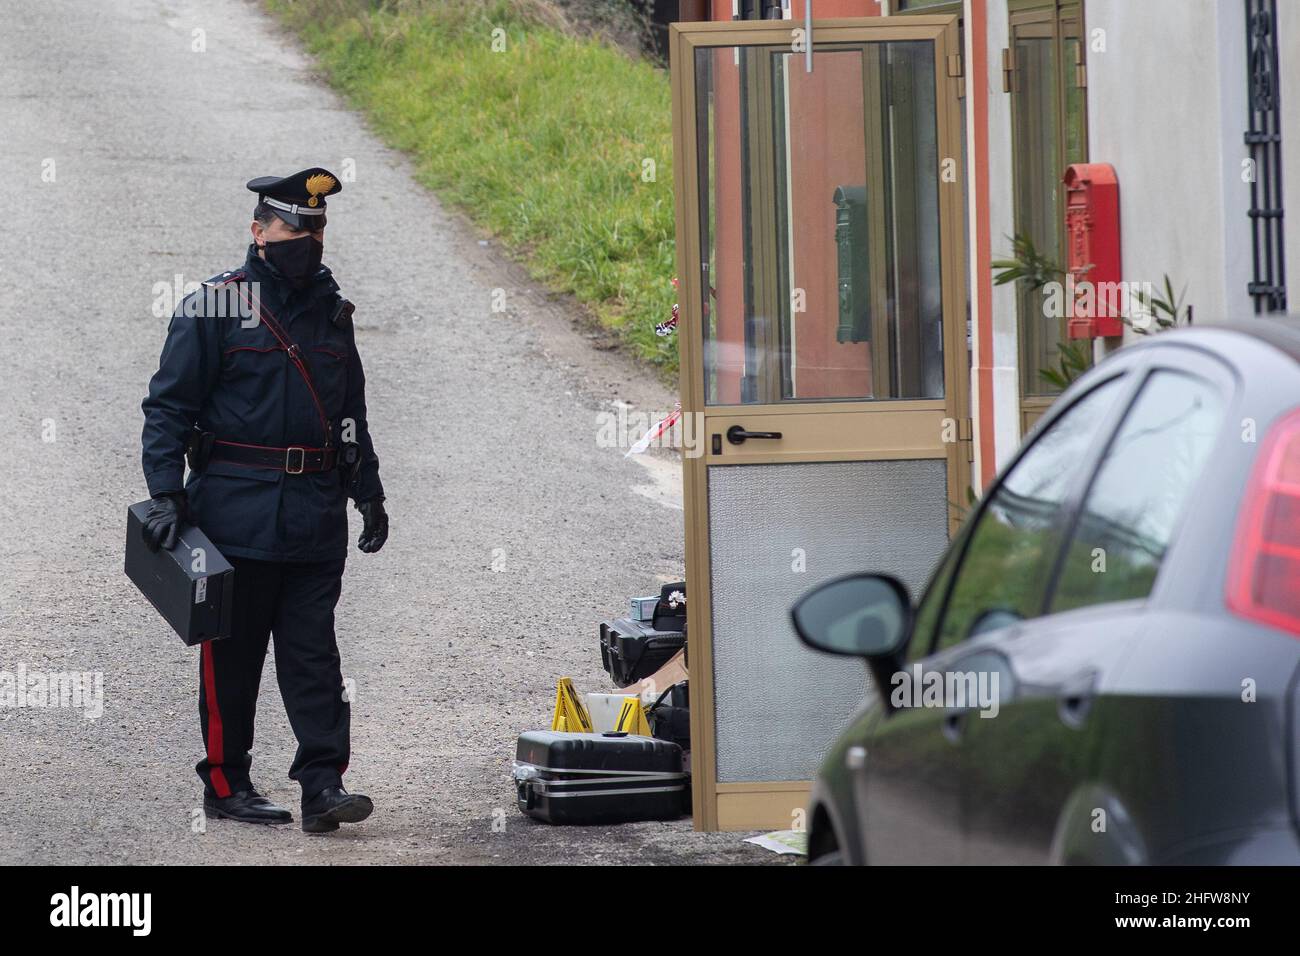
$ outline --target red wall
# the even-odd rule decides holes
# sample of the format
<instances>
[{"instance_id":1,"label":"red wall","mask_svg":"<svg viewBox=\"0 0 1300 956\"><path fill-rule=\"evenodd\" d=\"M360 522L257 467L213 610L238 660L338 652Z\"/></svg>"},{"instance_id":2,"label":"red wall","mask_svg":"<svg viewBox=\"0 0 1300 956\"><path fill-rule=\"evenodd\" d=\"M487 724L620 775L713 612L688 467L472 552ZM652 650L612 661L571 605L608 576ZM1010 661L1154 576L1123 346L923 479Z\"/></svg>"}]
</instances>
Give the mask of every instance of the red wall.
<instances>
[{"instance_id":1,"label":"red wall","mask_svg":"<svg viewBox=\"0 0 1300 956\"><path fill-rule=\"evenodd\" d=\"M833 200L835 189L842 185L860 186L866 183L862 58L852 52L817 56L813 74L807 74L800 63L788 73L790 89L790 206L794 259L792 287L806 291L806 312L794 316L794 358L796 397L807 399L869 396L872 392L869 347L864 343L839 343L835 337L838 324L838 268L835 232L836 209Z\"/></svg>"}]
</instances>

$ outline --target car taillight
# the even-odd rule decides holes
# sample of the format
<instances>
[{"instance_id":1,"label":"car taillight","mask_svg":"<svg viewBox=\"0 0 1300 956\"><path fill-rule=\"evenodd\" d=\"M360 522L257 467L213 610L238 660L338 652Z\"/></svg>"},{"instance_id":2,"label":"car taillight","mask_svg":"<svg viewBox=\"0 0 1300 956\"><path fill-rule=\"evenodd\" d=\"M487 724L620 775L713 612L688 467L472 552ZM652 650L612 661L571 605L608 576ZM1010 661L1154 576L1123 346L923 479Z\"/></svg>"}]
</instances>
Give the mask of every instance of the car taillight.
<instances>
[{"instance_id":1,"label":"car taillight","mask_svg":"<svg viewBox=\"0 0 1300 956\"><path fill-rule=\"evenodd\" d=\"M1236 614L1300 635L1300 409L1286 415L1271 428L1263 442L1246 490L1229 567L1226 599L1228 607Z\"/></svg>"}]
</instances>

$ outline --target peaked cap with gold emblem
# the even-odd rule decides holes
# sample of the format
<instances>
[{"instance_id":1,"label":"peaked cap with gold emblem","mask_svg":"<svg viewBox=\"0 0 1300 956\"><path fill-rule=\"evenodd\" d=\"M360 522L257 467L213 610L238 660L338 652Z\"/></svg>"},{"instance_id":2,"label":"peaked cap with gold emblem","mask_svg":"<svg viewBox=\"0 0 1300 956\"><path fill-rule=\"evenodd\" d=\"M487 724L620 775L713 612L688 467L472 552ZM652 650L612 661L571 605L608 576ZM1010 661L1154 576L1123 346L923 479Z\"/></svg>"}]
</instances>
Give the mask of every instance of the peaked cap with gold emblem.
<instances>
[{"instance_id":1,"label":"peaked cap with gold emblem","mask_svg":"<svg viewBox=\"0 0 1300 956\"><path fill-rule=\"evenodd\" d=\"M248 189L258 194L260 201L266 203L278 217L295 229L310 229L314 231L325 226L325 197L341 191L341 185L335 176L323 168L313 167L282 178L268 176L252 179L246 184Z\"/></svg>"}]
</instances>

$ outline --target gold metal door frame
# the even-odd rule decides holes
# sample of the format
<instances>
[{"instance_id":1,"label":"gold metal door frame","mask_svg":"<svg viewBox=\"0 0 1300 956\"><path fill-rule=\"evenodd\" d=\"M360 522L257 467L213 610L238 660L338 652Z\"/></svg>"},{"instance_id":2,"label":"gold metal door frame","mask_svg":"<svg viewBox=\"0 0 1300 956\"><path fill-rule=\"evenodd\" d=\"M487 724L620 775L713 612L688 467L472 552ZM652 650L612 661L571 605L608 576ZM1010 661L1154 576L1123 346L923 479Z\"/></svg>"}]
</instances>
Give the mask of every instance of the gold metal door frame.
<instances>
[{"instance_id":1,"label":"gold metal door frame","mask_svg":"<svg viewBox=\"0 0 1300 956\"><path fill-rule=\"evenodd\" d=\"M971 439L963 226L964 177L945 183L936 169L943 310L944 399L809 402L754 405L708 406L705 401L700 231L700 188L696 102L695 50L705 47L789 46L796 21L737 21L672 24L669 32L673 117L677 273L679 278L682 413L702 415L705 455L683 458L686 561L691 607L690 652L692 780L695 827L703 830L789 827L793 809L806 803L809 781L717 782L717 771L707 470L710 465L877 459L947 458L950 533L956 529L970 479ZM960 54L956 15L929 15L900 18L834 19L813 22L813 45L926 40L934 44L936 153L962 169L959 80L950 58ZM711 455L707 436L739 422L760 420L763 429L780 429L782 421L800 423L798 445L761 451L729 449L725 460ZM953 419L959 438L940 447L917 438L943 419Z\"/></svg>"},{"instance_id":2,"label":"gold metal door frame","mask_svg":"<svg viewBox=\"0 0 1300 956\"><path fill-rule=\"evenodd\" d=\"M1021 39L1046 39L1052 43L1053 67L1051 81L1054 87L1052 101L1057 124L1054 147L1061 160L1059 174L1064 175L1065 165L1072 161L1085 162L1088 156L1088 120L1086 95L1082 104L1082 155L1073 160L1068 157L1068 124L1066 43L1072 39L1084 44L1086 35L1083 4L1077 0L1013 0L1008 9L1008 52L1010 57L1011 135L1012 155L1018 155L1023 147L1018 140L1015 98L1023 94L1024 79L1017 53L1017 41ZM1029 391L1036 382L1026 382L1023 367L1018 376L1020 436L1027 435L1060 394ZM1065 197L1061 189L1055 208L1060 259L1063 263L1068 242L1064 218ZM1018 362L1023 366L1027 363L1020 291L1016 291L1017 347ZM1084 58L1075 62L1073 83L1085 87ZM1020 173L1013 162L1011 171L1013 201L1019 203L1018 180ZM1065 322L1061 319L1060 340L1066 343ZM1018 206L1013 211L1020 231L1018 219L1023 211Z\"/></svg>"}]
</instances>

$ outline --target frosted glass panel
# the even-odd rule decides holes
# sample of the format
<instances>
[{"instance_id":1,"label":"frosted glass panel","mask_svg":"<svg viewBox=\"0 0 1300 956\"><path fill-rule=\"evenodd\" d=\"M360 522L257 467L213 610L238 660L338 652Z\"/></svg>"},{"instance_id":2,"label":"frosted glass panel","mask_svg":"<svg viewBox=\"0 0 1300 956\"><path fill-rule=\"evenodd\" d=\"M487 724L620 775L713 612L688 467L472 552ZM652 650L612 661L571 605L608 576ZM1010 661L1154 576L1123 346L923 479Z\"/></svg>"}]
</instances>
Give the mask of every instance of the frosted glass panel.
<instances>
[{"instance_id":1,"label":"frosted glass panel","mask_svg":"<svg viewBox=\"0 0 1300 956\"><path fill-rule=\"evenodd\" d=\"M708 468L717 772L720 783L810 779L836 734L847 724L870 685L861 660L828 656L803 647L794 633L787 612L800 595L823 581L856 571L888 571L903 580L916 598L947 543L946 465L943 459L724 466Z\"/></svg>"}]
</instances>

